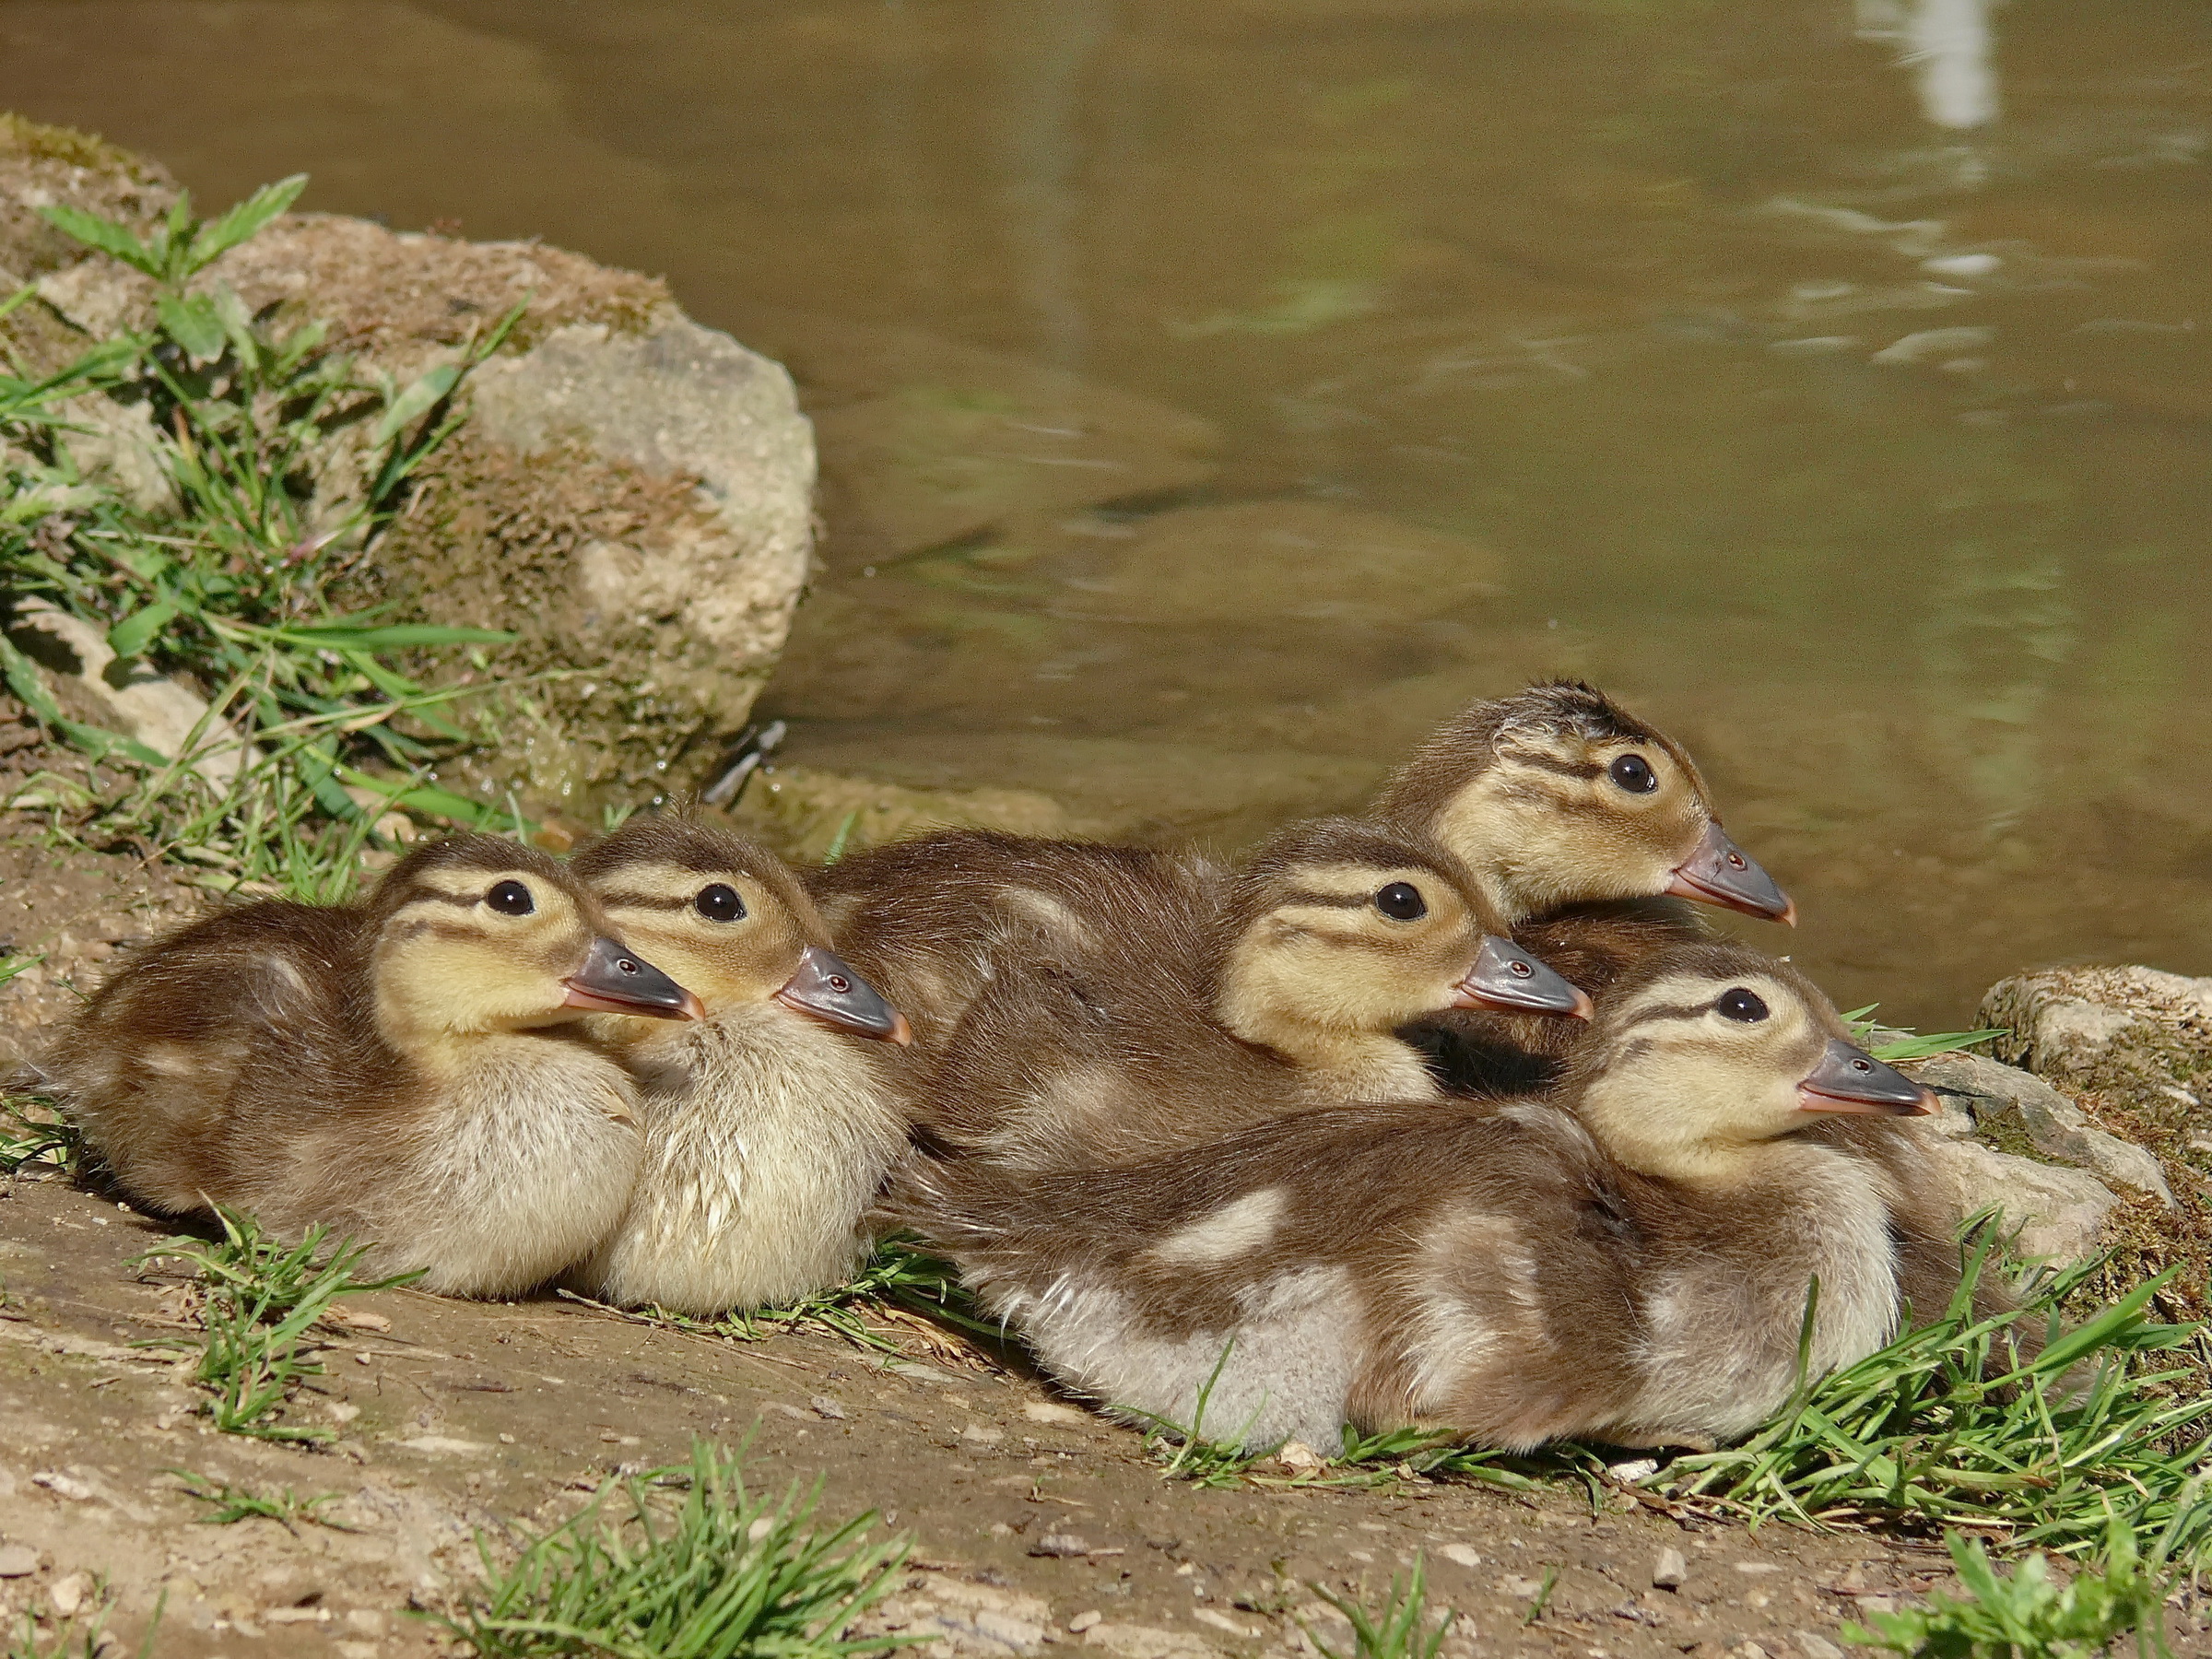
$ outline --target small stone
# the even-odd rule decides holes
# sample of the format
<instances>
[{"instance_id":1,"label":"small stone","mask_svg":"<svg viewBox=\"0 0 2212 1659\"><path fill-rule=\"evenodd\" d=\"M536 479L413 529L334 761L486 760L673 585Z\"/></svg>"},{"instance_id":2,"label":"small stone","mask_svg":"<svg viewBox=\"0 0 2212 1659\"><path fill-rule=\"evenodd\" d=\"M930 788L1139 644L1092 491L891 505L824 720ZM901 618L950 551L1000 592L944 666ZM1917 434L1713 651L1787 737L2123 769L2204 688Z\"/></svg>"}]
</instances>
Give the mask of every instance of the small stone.
<instances>
[{"instance_id":1,"label":"small stone","mask_svg":"<svg viewBox=\"0 0 2212 1659\"><path fill-rule=\"evenodd\" d=\"M758 1543L769 1535L775 1524L772 1517L761 1516L750 1523L747 1530L747 1543Z\"/></svg>"},{"instance_id":2,"label":"small stone","mask_svg":"<svg viewBox=\"0 0 2212 1659\"><path fill-rule=\"evenodd\" d=\"M38 1571L40 1559L38 1551L18 1542L0 1546L0 1578L18 1578L32 1575Z\"/></svg>"},{"instance_id":3,"label":"small stone","mask_svg":"<svg viewBox=\"0 0 2212 1659\"><path fill-rule=\"evenodd\" d=\"M817 1394L809 1398L808 1404L818 1416L826 1419L843 1420L847 1415L840 1403L832 1397L823 1394Z\"/></svg>"},{"instance_id":4,"label":"small stone","mask_svg":"<svg viewBox=\"0 0 2212 1659\"><path fill-rule=\"evenodd\" d=\"M1625 1485L1638 1484L1657 1472L1659 1465L1657 1460L1653 1458L1640 1458L1608 1465L1607 1472L1616 1481Z\"/></svg>"},{"instance_id":5,"label":"small stone","mask_svg":"<svg viewBox=\"0 0 2212 1659\"><path fill-rule=\"evenodd\" d=\"M323 1323L345 1329L376 1333L386 1333L392 1329L392 1320L383 1314L347 1307L341 1304L334 1304L326 1309L320 1317Z\"/></svg>"},{"instance_id":6,"label":"small stone","mask_svg":"<svg viewBox=\"0 0 2212 1659\"><path fill-rule=\"evenodd\" d=\"M1091 1609L1077 1614L1068 1620L1066 1628L1071 1633L1083 1634L1102 1622L1103 1615L1100 1610Z\"/></svg>"},{"instance_id":7,"label":"small stone","mask_svg":"<svg viewBox=\"0 0 2212 1659\"><path fill-rule=\"evenodd\" d=\"M1243 1626L1227 1615L1212 1608L1199 1607L1193 1610L1193 1617L1198 1621L1245 1639L1255 1639L1263 1634L1263 1630Z\"/></svg>"},{"instance_id":8,"label":"small stone","mask_svg":"<svg viewBox=\"0 0 2212 1659\"><path fill-rule=\"evenodd\" d=\"M1735 1571L1742 1574L1754 1575L1767 1574L1782 1571L1782 1566L1777 1563L1756 1560L1739 1560L1733 1564Z\"/></svg>"},{"instance_id":9,"label":"small stone","mask_svg":"<svg viewBox=\"0 0 2212 1659\"><path fill-rule=\"evenodd\" d=\"M1291 1439L1284 1442L1276 1454L1276 1461L1295 1476L1316 1473L1324 1466L1325 1461L1316 1450L1304 1442Z\"/></svg>"},{"instance_id":10,"label":"small stone","mask_svg":"<svg viewBox=\"0 0 2212 1659\"><path fill-rule=\"evenodd\" d=\"M1522 1599L1533 1597L1542 1592L1541 1580L1523 1575L1505 1575L1499 1579L1497 1588L1500 1594L1509 1597Z\"/></svg>"},{"instance_id":11,"label":"small stone","mask_svg":"<svg viewBox=\"0 0 2212 1659\"><path fill-rule=\"evenodd\" d=\"M1089 1421L1087 1414L1076 1408L1056 1402L1045 1401L1030 1401L1022 1406L1023 1416L1029 1420L1039 1423L1077 1426Z\"/></svg>"},{"instance_id":12,"label":"small stone","mask_svg":"<svg viewBox=\"0 0 2212 1659\"><path fill-rule=\"evenodd\" d=\"M1446 1559L1457 1565L1471 1569L1480 1564L1481 1557L1469 1546L1460 1543L1453 1543L1442 1546L1439 1553Z\"/></svg>"},{"instance_id":13,"label":"small stone","mask_svg":"<svg viewBox=\"0 0 2212 1659\"><path fill-rule=\"evenodd\" d=\"M49 1592L49 1599L55 1613L65 1618L74 1618L83 1607L92 1589L91 1576L79 1571L54 1582Z\"/></svg>"},{"instance_id":14,"label":"small stone","mask_svg":"<svg viewBox=\"0 0 2212 1659\"><path fill-rule=\"evenodd\" d=\"M1116 1557L1126 1553L1123 1548L1094 1547L1075 1535L1064 1534L1046 1534L1029 1548L1030 1557L1049 1558Z\"/></svg>"},{"instance_id":15,"label":"small stone","mask_svg":"<svg viewBox=\"0 0 2212 1659\"><path fill-rule=\"evenodd\" d=\"M501 1432L497 1437L499 1443L511 1446L516 1443L515 1437L511 1434Z\"/></svg>"},{"instance_id":16,"label":"small stone","mask_svg":"<svg viewBox=\"0 0 2212 1659\"><path fill-rule=\"evenodd\" d=\"M994 1427L989 1427L971 1422L962 1429L959 1438L961 1441L972 1446L991 1446L998 1443L1005 1439L1004 1431Z\"/></svg>"},{"instance_id":17,"label":"small stone","mask_svg":"<svg viewBox=\"0 0 2212 1659\"><path fill-rule=\"evenodd\" d=\"M93 1489L85 1482L62 1472L47 1471L33 1474L33 1483L54 1492L58 1496L75 1501L87 1501L94 1497Z\"/></svg>"},{"instance_id":18,"label":"small stone","mask_svg":"<svg viewBox=\"0 0 2212 1659\"><path fill-rule=\"evenodd\" d=\"M1655 1588L1677 1591L1687 1581L1688 1564L1684 1552L1678 1548L1670 1547L1662 1549L1658 1555L1651 1574L1651 1582Z\"/></svg>"},{"instance_id":19,"label":"small stone","mask_svg":"<svg viewBox=\"0 0 2212 1659\"><path fill-rule=\"evenodd\" d=\"M1846 1659L1844 1653L1838 1645L1824 1636L1813 1631L1800 1631L1795 1634L1794 1641L1804 1659Z\"/></svg>"}]
</instances>

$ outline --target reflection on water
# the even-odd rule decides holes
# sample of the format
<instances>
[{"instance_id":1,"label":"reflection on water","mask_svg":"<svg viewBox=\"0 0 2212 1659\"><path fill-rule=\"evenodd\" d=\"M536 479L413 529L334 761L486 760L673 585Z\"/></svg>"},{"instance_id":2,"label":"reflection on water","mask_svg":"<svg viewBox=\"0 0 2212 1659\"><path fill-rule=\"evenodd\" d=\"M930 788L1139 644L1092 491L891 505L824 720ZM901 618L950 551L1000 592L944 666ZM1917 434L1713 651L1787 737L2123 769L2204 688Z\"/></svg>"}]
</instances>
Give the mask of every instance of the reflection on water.
<instances>
[{"instance_id":1,"label":"reflection on water","mask_svg":"<svg viewBox=\"0 0 2212 1659\"><path fill-rule=\"evenodd\" d=\"M827 565L768 710L792 723L786 759L915 786L1037 788L1101 830L1233 840L1288 814L1347 805L1435 717L1535 673L1587 674L1679 733L1707 759L1735 832L1793 887L1806 918L1796 953L1846 1001L1950 1024L1995 975L2030 960L2114 956L2212 971L2206 482L2212 477L2212 13L2190 0L2097 7L2044 0L1771 0L1724 7L1580 0L799 0L766 8L673 0L528 8L479 0L0 0L0 102L151 149L209 197L306 167L317 206L551 240L668 276L691 311L791 362L822 438Z\"/></svg>"}]
</instances>

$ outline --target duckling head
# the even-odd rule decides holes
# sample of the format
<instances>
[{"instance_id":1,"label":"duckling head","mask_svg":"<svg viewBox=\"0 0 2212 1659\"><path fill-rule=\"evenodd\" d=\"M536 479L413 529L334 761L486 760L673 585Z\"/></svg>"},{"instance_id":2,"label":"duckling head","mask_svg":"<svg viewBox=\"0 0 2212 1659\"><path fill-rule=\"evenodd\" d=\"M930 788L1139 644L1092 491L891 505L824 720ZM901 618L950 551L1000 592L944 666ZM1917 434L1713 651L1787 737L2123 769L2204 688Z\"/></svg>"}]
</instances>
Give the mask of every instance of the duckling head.
<instances>
[{"instance_id":1,"label":"duckling head","mask_svg":"<svg viewBox=\"0 0 2212 1659\"><path fill-rule=\"evenodd\" d=\"M634 818L617 832L576 855L570 867L591 890L622 936L666 966L701 997L710 1015L740 1005L780 1006L840 1030L903 1045L912 1041L907 1020L830 949L827 928L797 880L777 857L760 846L707 824L673 815Z\"/></svg>"},{"instance_id":2,"label":"duckling head","mask_svg":"<svg viewBox=\"0 0 2212 1659\"><path fill-rule=\"evenodd\" d=\"M1215 1016L1240 1036L1296 1056L1335 1035L1386 1034L1423 1016L1456 1006L1588 1017L1590 998L1502 935L1505 929L1449 854L1425 841L1369 821L1332 818L1296 824L1264 845L1241 870L1227 912L1227 946L1218 971Z\"/></svg>"},{"instance_id":3,"label":"duckling head","mask_svg":"<svg viewBox=\"0 0 2212 1659\"><path fill-rule=\"evenodd\" d=\"M377 1022L386 1036L404 1048L418 1050L441 1040L565 1023L593 1011L612 1010L657 1018L696 1018L702 1012L697 997L615 937L600 908L585 888L551 858L526 846L490 836L461 835L422 847L388 871L368 905L375 928L371 958Z\"/></svg>"},{"instance_id":4,"label":"duckling head","mask_svg":"<svg viewBox=\"0 0 2212 1659\"><path fill-rule=\"evenodd\" d=\"M1670 894L1789 923L1795 908L1765 871L1723 833L1706 783L1685 749L1586 684L1559 682L1532 686L1510 698L1476 703L1433 732L1385 784L1375 816L1429 834L1470 867L1486 895L1509 921L1519 921L1558 906Z\"/></svg>"},{"instance_id":5,"label":"duckling head","mask_svg":"<svg viewBox=\"0 0 2212 1659\"><path fill-rule=\"evenodd\" d=\"M1644 1173L1677 1179L1726 1178L1761 1147L1809 1128L1828 1113L1921 1116L1936 1109L1933 1093L1853 1045L1829 1000L1794 969L1763 954L1733 945L1692 943L1657 954L1610 990L1566 1091L1583 1123L1614 1157Z\"/></svg>"}]
</instances>

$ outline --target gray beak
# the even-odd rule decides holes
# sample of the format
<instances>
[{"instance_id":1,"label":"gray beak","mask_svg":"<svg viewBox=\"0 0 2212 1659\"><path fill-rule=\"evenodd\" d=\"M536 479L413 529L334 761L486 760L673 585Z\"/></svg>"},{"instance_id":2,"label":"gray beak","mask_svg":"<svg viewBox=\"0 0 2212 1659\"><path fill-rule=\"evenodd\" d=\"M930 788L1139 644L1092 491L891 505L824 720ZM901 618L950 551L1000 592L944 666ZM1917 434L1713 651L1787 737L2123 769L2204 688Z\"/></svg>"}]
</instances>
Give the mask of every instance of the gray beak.
<instances>
[{"instance_id":1,"label":"gray beak","mask_svg":"<svg viewBox=\"0 0 2212 1659\"><path fill-rule=\"evenodd\" d=\"M905 1018L835 954L819 947L807 947L802 953L799 969L774 995L787 1006L840 1029L905 1046L912 1042L911 1030Z\"/></svg>"},{"instance_id":2,"label":"gray beak","mask_svg":"<svg viewBox=\"0 0 2212 1659\"><path fill-rule=\"evenodd\" d=\"M1588 1019L1594 1011L1591 997L1510 940L1495 935L1485 935L1473 969L1454 988L1451 1006L1512 1012L1559 1015Z\"/></svg>"},{"instance_id":3,"label":"gray beak","mask_svg":"<svg viewBox=\"0 0 2212 1659\"><path fill-rule=\"evenodd\" d=\"M1830 1039L1818 1064L1798 1085L1800 1110L1818 1112L1890 1115L1927 1115L1935 1112L1937 1100L1933 1092L1841 1039Z\"/></svg>"},{"instance_id":4,"label":"gray beak","mask_svg":"<svg viewBox=\"0 0 2212 1659\"><path fill-rule=\"evenodd\" d=\"M1796 922L1794 906L1771 877L1714 824L1710 823L1690 856L1676 868L1665 894L1713 904L1792 925Z\"/></svg>"},{"instance_id":5,"label":"gray beak","mask_svg":"<svg viewBox=\"0 0 2212 1659\"><path fill-rule=\"evenodd\" d=\"M652 965L610 938L599 937L594 942L582 968L567 979L564 1006L653 1018L698 1020L706 1015L698 998Z\"/></svg>"}]
</instances>

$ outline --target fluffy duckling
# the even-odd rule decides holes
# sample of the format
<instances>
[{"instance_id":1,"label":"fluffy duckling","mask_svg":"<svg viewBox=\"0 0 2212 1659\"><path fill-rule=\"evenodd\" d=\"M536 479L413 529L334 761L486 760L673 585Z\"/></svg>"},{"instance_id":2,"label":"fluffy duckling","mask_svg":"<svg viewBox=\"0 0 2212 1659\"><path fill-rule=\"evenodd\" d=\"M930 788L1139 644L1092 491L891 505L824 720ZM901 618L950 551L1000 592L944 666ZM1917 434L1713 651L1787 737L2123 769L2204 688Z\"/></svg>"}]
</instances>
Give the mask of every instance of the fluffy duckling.
<instances>
[{"instance_id":1,"label":"fluffy duckling","mask_svg":"<svg viewBox=\"0 0 2212 1659\"><path fill-rule=\"evenodd\" d=\"M1387 782L1371 811L1377 818L1433 838L1470 867L1488 901L1512 924L1515 941L1594 994L1646 956L1707 936L1692 901L1792 924L1795 908L1768 874L1723 832L1706 783L1685 748L1586 684L1556 681L1468 707L1427 738ZM1474 1011L1426 1020L1407 1037L1423 1047L1455 1092L1499 1097L1549 1086L1585 1033L1549 1023Z\"/></svg>"},{"instance_id":2,"label":"fluffy duckling","mask_svg":"<svg viewBox=\"0 0 2212 1659\"><path fill-rule=\"evenodd\" d=\"M1663 894L1791 921L1794 909L1764 871L1722 833L1701 775L1681 747L1585 685L1558 683L1474 704L1432 733L1385 785L1371 817L1436 842L1470 869L1481 898L1522 944L1592 991L1650 951L1704 936L1684 904L1652 901ZM1199 912L1218 902L1227 872L1195 855L961 830L853 853L807 879L841 950L914 1019L918 1043L934 1052L984 987L1057 932L1073 946L1117 926L1147 927L1159 912ZM1462 1088L1496 1094L1506 1079L1549 1080L1577 1033L1558 1022L1469 1014L1424 1024L1413 1034Z\"/></svg>"},{"instance_id":3,"label":"fluffy duckling","mask_svg":"<svg viewBox=\"0 0 2212 1659\"><path fill-rule=\"evenodd\" d=\"M499 1296L530 1288L591 1252L624 1215L641 1148L629 1077L576 1023L595 1009L682 1021L699 1017L697 999L617 940L594 900L552 860L526 847L488 836L461 836L418 849L393 868L364 902L328 909L269 900L212 915L146 947L105 985L61 1040L46 1068L92 1148L139 1204L168 1215L241 1207L280 1234L318 1223L375 1245L369 1260L380 1274L423 1270L422 1287L450 1294Z\"/></svg>"},{"instance_id":4,"label":"fluffy duckling","mask_svg":"<svg viewBox=\"0 0 2212 1659\"><path fill-rule=\"evenodd\" d=\"M1897 1235L1949 1236L1939 1189L1910 1178L1911 1159L1878 1160L1813 1128L1836 1113L1912 1116L1931 1111L1932 1095L1851 1045L1827 1000L1789 967L1734 946L1690 945L1640 965L1615 990L1560 1100L1345 1107L1255 1126L1203 1149L1129 1168L1036 1176L974 1162L911 1165L885 1208L953 1256L986 1307L1020 1332L1056 1378L1111 1408L1152 1415L1254 1448L1294 1438L1331 1450L1347 1421L1368 1432L1411 1425L1449 1429L1474 1443L1520 1450L1567 1436L1626 1445L1707 1445L1747 1433L1792 1390L1808 1287L1819 1283L1810 1362L1817 1374L1854 1361L1890 1338L1908 1292L1923 1309L1945 1292L1939 1277L1914 1283Z\"/></svg>"},{"instance_id":5,"label":"fluffy duckling","mask_svg":"<svg viewBox=\"0 0 2212 1659\"><path fill-rule=\"evenodd\" d=\"M968 1011L932 1076L930 1127L947 1148L1034 1169L1126 1163L1208 1141L1261 1118L1349 1100L1437 1098L1437 1088L1420 1054L1394 1032L1426 1011L1475 1006L1587 1017L1589 998L1493 932L1494 922L1445 853L1359 819L1320 819L1294 826L1264 846L1234 877L1211 912L1154 900L1139 924L1096 928L1073 916L1056 916L1011 958L1024 966L989 984Z\"/></svg>"},{"instance_id":6,"label":"fluffy duckling","mask_svg":"<svg viewBox=\"0 0 2212 1659\"><path fill-rule=\"evenodd\" d=\"M879 1041L908 1042L906 1021L828 947L828 934L795 877L767 850L700 822L663 816L638 819L576 856L571 865L624 934L679 974L705 1003L705 1019L678 1029L611 1015L594 1020L594 1033L617 1048L639 1079L646 1152L628 1215L575 1277L598 1296L701 1314L793 1298L849 1277L858 1253L860 1218L909 1139L900 1094L875 1057Z\"/></svg>"}]
</instances>

